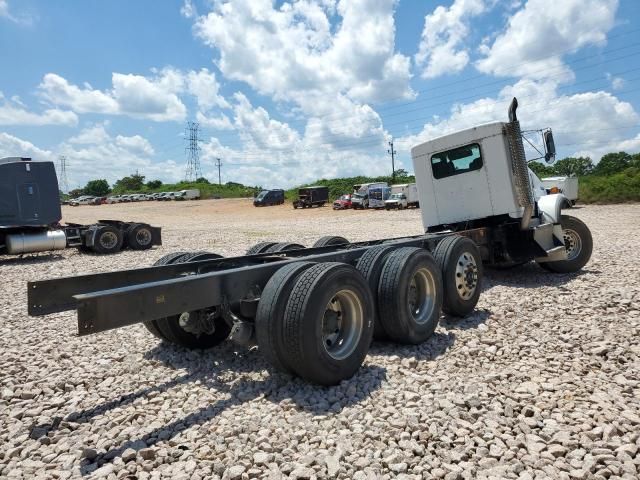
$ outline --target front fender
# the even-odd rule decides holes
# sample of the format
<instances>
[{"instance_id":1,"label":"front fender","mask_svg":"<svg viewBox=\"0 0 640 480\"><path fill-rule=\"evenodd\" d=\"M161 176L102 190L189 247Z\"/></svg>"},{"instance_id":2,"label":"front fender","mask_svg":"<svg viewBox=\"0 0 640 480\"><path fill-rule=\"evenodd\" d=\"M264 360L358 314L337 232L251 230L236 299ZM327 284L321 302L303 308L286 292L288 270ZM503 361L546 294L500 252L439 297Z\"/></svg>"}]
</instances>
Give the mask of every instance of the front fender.
<instances>
[{"instance_id":1,"label":"front fender","mask_svg":"<svg viewBox=\"0 0 640 480\"><path fill-rule=\"evenodd\" d=\"M567 198L562 194L548 194L550 195L545 195L539 198L537 202L538 208L542 216L542 220L545 222L556 224L560 223L561 213L561 209L570 207L570 204Z\"/></svg>"}]
</instances>

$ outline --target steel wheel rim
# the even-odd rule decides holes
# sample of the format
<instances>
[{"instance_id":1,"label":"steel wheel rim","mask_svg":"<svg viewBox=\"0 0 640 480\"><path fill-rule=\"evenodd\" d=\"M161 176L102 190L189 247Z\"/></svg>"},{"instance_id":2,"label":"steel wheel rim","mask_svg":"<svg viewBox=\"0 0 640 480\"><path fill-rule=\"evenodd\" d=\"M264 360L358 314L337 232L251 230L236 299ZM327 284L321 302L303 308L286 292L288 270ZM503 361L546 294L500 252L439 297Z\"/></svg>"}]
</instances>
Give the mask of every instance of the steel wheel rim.
<instances>
[{"instance_id":1,"label":"steel wheel rim","mask_svg":"<svg viewBox=\"0 0 640 480\"><path fill-rule=\"evenodd\" d=\"M102 247L106 249L112 249L117 245L118 239L117 235L114 232L108 231L102 234L99 239L99 242Z\"/></svg>"},{"instance_id":2,"label":"steel wheel rim","mask_svg":"<svg viewBox=\"0 0 640 480\"><path fill-rule=\"evenodd\" d=\"M426 268L421 268L415 272L409 285L408 296L408 304L409 310L414 321L418 324L424 324L428 322L432 316L435 305L435 295L436 289L434 275Z\"/></svg>"},{"instance_id":3,"label":"steel wheel rim","mask_svg":"<svg viewBox=\"0 0 640 480\"><path fill-rule=\"evenodd\" d=\"M465 300L469 300L474 294L477 288L478 282L478 267L474 256L470 253L465 251L460 256L456 265L456 289L460 297Z\"/></svg>"},{"instance_id":4,"label":"steel wheel rim","mask_svg":"<svg viewBox=\"0 0 640 480\"><path fill-rule=\"evenodd\" d=\"M322 321L322 345L329 356L336 360L343 360L351 355L356 349L362 334L364 319L363 307L359 297L356 293L350 290L340 290L330 299L326 306Z\"/></svg>"},{"instance_id":5,"label":"steel wheel rim","mask_svg":"<svg viewBox=\"0 0 640 480\"><path fill-rule=\"evenodd\" d=\"M567 252L567 260L573 260L580 254L582 247L582 241L578 233L571 229L563 229L563 234L565 247Z\"/></svg>"},{"instance_id":6,"label":"steel wheel rim","mask_svg":"<svg viewBox=\"0 0 640 480\"><path fill-rule=\"evenodd\" d=\"M148 229L144 228L143 229L139 229L136 233L136 240L139 245L143 245L144 246L148 245L151 241L151 233Z\"/></svg>"}]
</instances>

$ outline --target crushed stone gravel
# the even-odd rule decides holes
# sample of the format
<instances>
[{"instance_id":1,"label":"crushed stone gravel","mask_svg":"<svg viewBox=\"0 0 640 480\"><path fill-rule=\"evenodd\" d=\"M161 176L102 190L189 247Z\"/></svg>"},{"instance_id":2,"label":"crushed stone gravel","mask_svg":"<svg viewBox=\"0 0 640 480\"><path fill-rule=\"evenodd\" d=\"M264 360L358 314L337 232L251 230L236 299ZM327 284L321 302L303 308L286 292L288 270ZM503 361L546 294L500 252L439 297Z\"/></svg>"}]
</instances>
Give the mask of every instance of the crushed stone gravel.
<instances>
[{"instance_id":1,"label":"crushed stone gravel","mask_svg":"<svg viewBox=\"0 0 640 480\"><path fill-rule=\"evenodd\" d=\"M594 256L580 274L553 275L532 264L505 271L486 271L484 289L475 313L460 321L444 317L432 339L417 347L374 342L361 370L350 380L331 388L313 386L283 374L272 373L258 350L244 351L229 343L203 353L160 344L141 324L87 337L75 337L75 312L67 312L34 319L26 315L26 281L149 265L166 253L179 250L210 250L227 256L238 255L261 240L290 241L309 245L325 234L341 235L353 241L422 233L419 211L385 212L333 212L328 208L294 212L290 206L254 210L246 200L162 205L121 205L64 209L68 221L92 221L88 217L138 219L163 226L164 246L145 252L126 252L106 257L67 251L21 258L0 257L0 478L213 479L283 478L430 479L518 478L523 479L638 479L640 472L640 205L588 206L568 211L590 225L594 239Z\"/></svg>"}]
</instances>

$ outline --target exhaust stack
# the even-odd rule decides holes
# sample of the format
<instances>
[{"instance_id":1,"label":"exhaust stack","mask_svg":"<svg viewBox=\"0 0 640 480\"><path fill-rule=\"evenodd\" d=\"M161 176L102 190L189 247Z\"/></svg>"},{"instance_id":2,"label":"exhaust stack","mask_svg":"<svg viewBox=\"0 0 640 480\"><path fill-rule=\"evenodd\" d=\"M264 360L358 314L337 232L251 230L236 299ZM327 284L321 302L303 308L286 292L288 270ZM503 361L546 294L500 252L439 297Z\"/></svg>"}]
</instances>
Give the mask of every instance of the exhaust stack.
<instances>
[{"instance_id":1,"label":"exhaust stack","mask_svg":"<svg viewBox=\"0 0 640 480\"><path fill-rule=\"evenodd\" d=\"M518 121L516 112L518 105L517 99L514 97L509 108L509 122L505 127L504 132L507 139L511 160L511 165L518 203L524 210L520 228L525 231L530 223L533 212L534 201L530 184L528 169L519 121Z\"/></svg>"}]
</instances>

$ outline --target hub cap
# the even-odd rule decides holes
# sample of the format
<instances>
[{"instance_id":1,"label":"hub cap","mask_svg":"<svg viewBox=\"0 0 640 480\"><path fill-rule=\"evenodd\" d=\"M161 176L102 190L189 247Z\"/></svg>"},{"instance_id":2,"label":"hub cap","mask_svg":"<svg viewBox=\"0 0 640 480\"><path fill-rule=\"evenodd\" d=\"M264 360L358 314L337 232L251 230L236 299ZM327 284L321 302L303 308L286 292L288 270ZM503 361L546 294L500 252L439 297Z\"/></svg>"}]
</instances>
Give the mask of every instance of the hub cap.
<instances>
[{"instance_id":1,"label":"hub cap","mask_svg":"<svg viewBox=\"0 0 640 480\"><path fill-rule=\"evenodd\" d=\"M151 233L148 229L144 228L139 230L136 233L136 240L140 246L141 245L145 246L148 245L151 241Z\"/></svg>"},{"instance_id":2,"label":"hub cap","mask_svg":"<svg viewBox=\"0 0 640 480\"><path fill-rule=\"evenodd\" d=\"M563 229L563 234L565 247L567 251L567 260L573 260L580 254L582 246L582 242L580 236L574 230L568 229Z\"/></svg>"},{"instance_id":3,"label":"hub cap","mask_svg":"<svg viewBox=\"0 0 640 480\"><path fill-rule=\"evenodd\" d=\"M99 242L102 247L106 249L112 249L117 245L118 239L117 235L114 232L108 231L100 235Z\"/></svg>"},{"instance_id":4,"label":"hub cap","mask_svg":"<svg viewBox=\"0 0 640 480\"><path fill-rule=\"evenodd\" d=\"M322 322L322 343L327 353L333 358L337 360L343 360L353 353L357 346L361 336L364 322L363 308L360 300L357 294L349 290L341 290L329 301L326 307Z\"/></svg>"},{"instance_id":5,"label":"hub cap","mask_svg":"<svg viewBox=\"0 0 640 480\"><path fill-rule=\"evenodd\" d=\"M477 287L478 281L478 269L476 261L473 255L468 252L463 252L459 258L456 267L456 287L459 295L462 299L467 300L473 296Z\"/></svg>"},{"instance_id":6,"label":"hub cap","mask_svg":"<svg viewBox=\"0 0 640 480\"><path fill-rule=\"evenodd\" d=\"M408 298L408 307L414 321L418 324L424 324L431 318L435 304L435 280L432 274L428 269L422 268L417 271L412 278L409 285Z\"/></svg>"}]
</instances>

